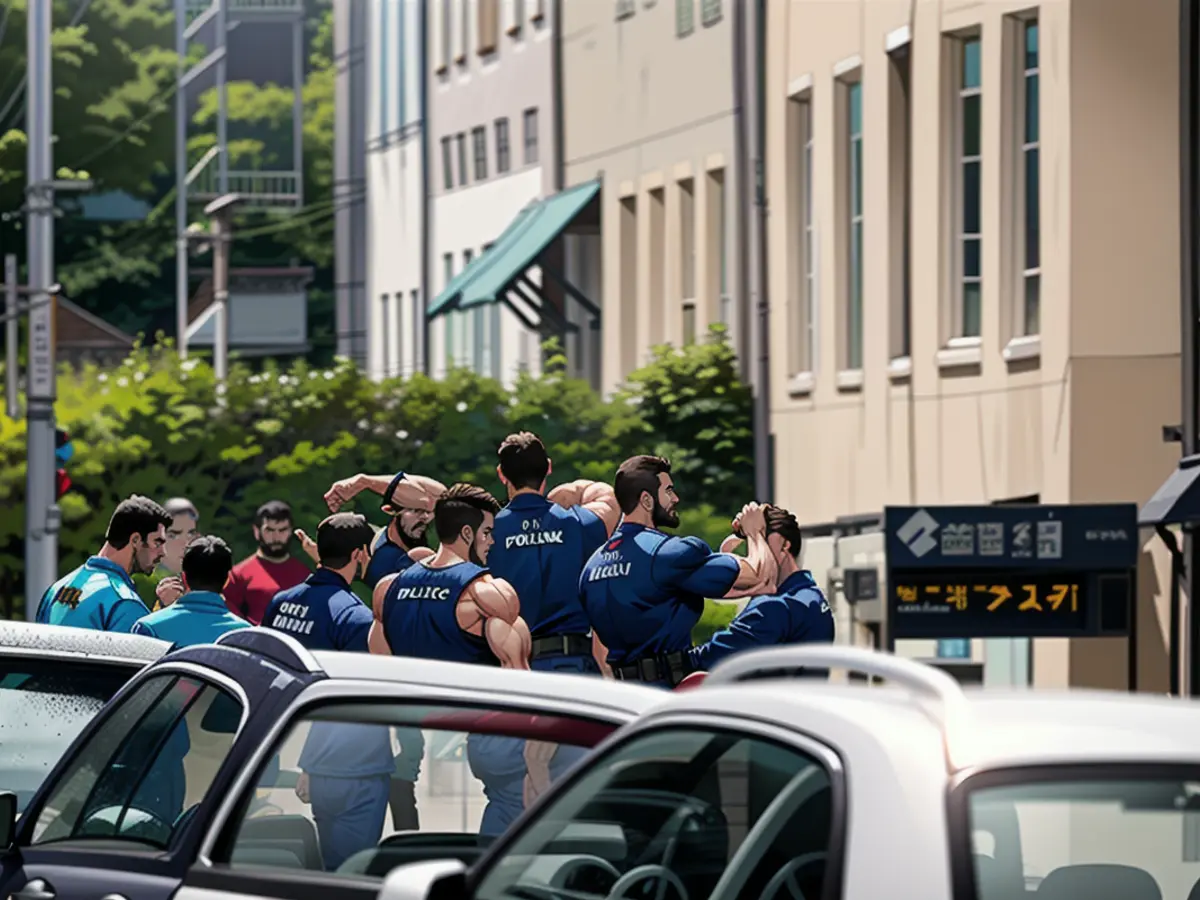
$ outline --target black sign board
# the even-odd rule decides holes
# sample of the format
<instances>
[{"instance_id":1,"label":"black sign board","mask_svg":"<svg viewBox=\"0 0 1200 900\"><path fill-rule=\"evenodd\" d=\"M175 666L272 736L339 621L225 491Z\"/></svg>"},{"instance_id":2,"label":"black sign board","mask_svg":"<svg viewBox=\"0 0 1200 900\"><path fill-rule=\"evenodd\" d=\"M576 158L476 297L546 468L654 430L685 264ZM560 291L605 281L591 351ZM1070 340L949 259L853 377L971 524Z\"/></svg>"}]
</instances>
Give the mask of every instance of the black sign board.
<instances>
[{"instance_id":1,"label":"black sign board","mask_svg":"<svg viewBox=\"0 0 1200 900\"><path fill-rule=\"evenodd\" d=\"M1136 583L1135 570L1139 546L1135 504L1118 505L889 507L885 511L889 632L891 639L926 638L1128 636Z\"/></svg>"}]
</instances>

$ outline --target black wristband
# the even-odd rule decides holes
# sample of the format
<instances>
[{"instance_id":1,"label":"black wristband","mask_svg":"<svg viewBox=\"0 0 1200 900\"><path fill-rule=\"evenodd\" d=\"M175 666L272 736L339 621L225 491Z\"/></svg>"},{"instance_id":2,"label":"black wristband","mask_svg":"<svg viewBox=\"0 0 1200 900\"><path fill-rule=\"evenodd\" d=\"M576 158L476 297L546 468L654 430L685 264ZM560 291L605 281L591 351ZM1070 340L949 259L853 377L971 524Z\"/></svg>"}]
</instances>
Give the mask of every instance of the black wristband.
<instances>
[{"instance_id":1,"label":"black wristband","mask_svg":"<svg viewBox=\"0 0 1200 900\"><path fill-rule=\"evenodd\" d=\"M400 483L406 476L405 471L398 471L389 484L386 490L381 503L381 507L392 505L392 499L395 491L398 487Z\"/></svg>"}]
</instances>

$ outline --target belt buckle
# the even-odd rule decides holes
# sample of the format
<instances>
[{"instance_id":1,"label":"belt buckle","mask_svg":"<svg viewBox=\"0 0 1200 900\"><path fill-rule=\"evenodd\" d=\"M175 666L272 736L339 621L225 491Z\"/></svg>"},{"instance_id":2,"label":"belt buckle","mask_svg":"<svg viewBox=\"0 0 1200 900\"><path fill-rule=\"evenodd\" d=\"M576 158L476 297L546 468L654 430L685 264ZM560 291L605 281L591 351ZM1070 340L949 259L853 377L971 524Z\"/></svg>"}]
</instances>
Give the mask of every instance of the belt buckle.
<instances>
[{"instance_id":1,"label":"belt buckle","mask_svg":"<svg viewBox=\"0 0 1200 900\"><path fill-rule=\"evenodd\" d=\"M639 660L637 665L639 674L644 682L653 682L658 680L659 676L659 667L655 658L651 657Z\"/></svg>"},{"instance_id":2,"label":"belt buckle","mask_svg":"<svg viewBox=\"0 0 1200 900\"><path fill-rule=\"evenodd\" d=\"M565 635L559 635L560 646L562 655L567 656L571 654L569 636L564 634Z\"/></svg>"}]
</instances>

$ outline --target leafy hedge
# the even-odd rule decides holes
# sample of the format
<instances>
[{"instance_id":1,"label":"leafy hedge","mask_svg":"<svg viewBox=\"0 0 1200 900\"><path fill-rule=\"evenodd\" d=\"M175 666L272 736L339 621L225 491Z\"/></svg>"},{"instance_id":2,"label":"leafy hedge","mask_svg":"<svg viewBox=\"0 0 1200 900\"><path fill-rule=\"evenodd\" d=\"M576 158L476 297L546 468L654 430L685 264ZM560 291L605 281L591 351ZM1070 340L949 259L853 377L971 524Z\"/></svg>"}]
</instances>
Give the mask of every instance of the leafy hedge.
<instances>
[{"instance_id":1,"label":"leafy hedge","mask_svg":"<svg viewBox=\"0 0 1200 900\"><path fill-rule=\"evenodd\" d=\"M109 515L117 502L135 491L161 500L178 495L189 497L200 509L202 530L226 537L240 557L253 551L250 520L257 505L278 497L292 503L299 526L311 529L327 513L321 496L334 479L358 472L414 471L448 482L470 479L502 495L495 473L495 448L506 433L525 428L541 435L552 452L555 482L581 477L610 481L619 461L637 452L659 452L673 457L683 506L681 530L717 543L726 533L730 516L752 493L749 390L738 382L734 356L719 328L704 343L681 350L658 348L651 363L631 377L626 389L607 401L563 373L563 359L552 352L542 377L521 376L511 392L496 382L459 369L440 382L422 376L374 383L345 361L317 370L300 361L286 369L269 362L258 370L236 363L220 396L211 367L196 358L181 363L169 342L137 347L119 368L104 370L93 366L59 373L57 414L60 425L69 431L76 451L68 469L75 486L60 501L64 521L59 546L61 572L75 566L100 546ZM0 608L10 616L23 615L25 423L0 416ZM366 494L358 508L376 521L378 500Z\"/></svg>"}]
</instances>

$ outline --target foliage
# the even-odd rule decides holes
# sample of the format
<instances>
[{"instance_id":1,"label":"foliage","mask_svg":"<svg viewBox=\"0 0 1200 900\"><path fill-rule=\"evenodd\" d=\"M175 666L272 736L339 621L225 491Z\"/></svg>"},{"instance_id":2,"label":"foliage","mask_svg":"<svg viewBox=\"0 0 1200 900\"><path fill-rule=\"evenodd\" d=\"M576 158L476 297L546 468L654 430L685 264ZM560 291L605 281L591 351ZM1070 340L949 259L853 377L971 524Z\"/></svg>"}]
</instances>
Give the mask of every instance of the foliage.
<instances>
[{"instance_id":1,"label":"foliage","mask_svg":"<svg viewBox=\"0 0 1200 900\"><path fill-rule=\"evenodd\" d=\"M62 498L63 529L59 540L62 568L74 567L100 546L109 515L118 501L135 492L158 498L184 495L201 509L203 529L226 536L240 555L254 550L249 522L254 508L269 499L282 498L292 503L298 525L311 529L327 512L321 496L334 480L358 472L384 473L401 469L430 475L446 483L469 479L503 496L495 471L495 449L506 434L523 429L535 431L549 444L554 461L553 483L581 477L609 481L621 459L644 450L649 430L642 411L663 406L655 394L661 377L644 371L637 374L641 404L622 394L605 401L581 381L566 377L562 357L552 354L541 377L522 375L510 393L496 382L459 369L440 382L422 376L372 383L344 359L324 370L300 361L285 369L270 363L259 373L235 363L223 391L208 366L194 358L181 363L168 340L151 347L139 346L121 366L106 371L90 365L75 373L65 368L59 375L57 417L77 448L69 470L75 487ZM25 455L25 423L0 416L0 592L18 598L23 556ZM706 476L729 492L708 494L705 503L684 501L680 532L700 535L715 547L727 533L729 520L750 486L706 467ZM705 444L680 432L675 445L679 459L702 458ZM378 520L378 499L368 495L357 501L359 510ZM689 348L680 359L712 355L712 346ZM736 379L726 390L736 394Z\"/></svg>"}]
</instances>

